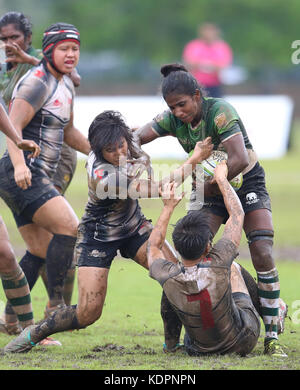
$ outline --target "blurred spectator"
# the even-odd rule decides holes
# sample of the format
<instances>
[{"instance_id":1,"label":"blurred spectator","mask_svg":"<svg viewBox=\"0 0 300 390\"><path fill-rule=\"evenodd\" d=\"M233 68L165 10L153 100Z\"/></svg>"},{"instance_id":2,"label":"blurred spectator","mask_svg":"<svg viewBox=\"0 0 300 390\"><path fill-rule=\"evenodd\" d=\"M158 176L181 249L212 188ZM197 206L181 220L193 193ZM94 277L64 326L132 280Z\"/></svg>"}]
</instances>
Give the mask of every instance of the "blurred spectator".
<instances>
[{"instance_id":1,"label":"blurred spectator","mask_svg":"<svg viewBox=\"0 0 300 390\"><path fill-rule=\"evenodd\" d=\"M221 39L221 33L218 27L211 23L206 23L198 26L198 38L187 43L183 51L183 60L189 70L200 84L206 89L208 96L217 97L221 97L222 93L222 84L220 78L220 71L225 68L231 65L232 61L232 50L228 44Z\"/></svg>"}]
</instances>

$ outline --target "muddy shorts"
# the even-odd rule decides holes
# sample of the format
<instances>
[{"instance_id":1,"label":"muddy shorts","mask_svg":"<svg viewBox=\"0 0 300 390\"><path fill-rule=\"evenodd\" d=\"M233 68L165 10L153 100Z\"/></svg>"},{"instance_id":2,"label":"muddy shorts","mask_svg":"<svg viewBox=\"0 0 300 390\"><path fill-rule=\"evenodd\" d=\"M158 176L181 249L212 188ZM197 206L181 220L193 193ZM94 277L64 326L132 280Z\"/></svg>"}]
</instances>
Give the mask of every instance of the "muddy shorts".
<instances>
[{"instance_id":1,"label":"muddy shorts","mask_svg":"<svg viewBox=\"0 0 300 390\"><path fill-rule=\"evenodd\" d=\"M45 203L52 198L60 195L43 169L34 166L30 167L31 173L32 173L31 186L24 190L17 186L14 177L14 169L10 159L7 155L0 160L0 196L5 202L12 212L18 227L32 223L32 218L35 212Z\"/></svg>"},{"instance_id":2,"label":"muddy shorts","mask_svg":"<svg viewBox=\"0 0 300 390\"><path fill-rule=\"evenodd\" d=\"M267 209L271 211L271 204L270 197L266 189L265 174L263 167L258 162L251 170L243 176L243 183L241 187L237 192L239 198L243 207L245 214L258 209ZM198 208L194 203L192 210L201 209L205 209L213 214L224 217L224 224L228 218L228 214L222 196L216 196L214 197L207 197L204 199L204 203L199 203ZM191 205L196 194L192 193L191 198Z\"/></svg>"},{"instance_id":3,"label":"muddy shorts","mask_svg":"<svg viewBox=\"0 0 300 390\"><path fill-rule=\"evenodd\" d=\"M260 333L260 318L252 303L250 296L241 292L231 293L234 301L236 312L235 326L239 333L234 343L231 347L221 351L213 352L216 354L236 353L242 356L244 356L251 352L257 344ZM191 356L200 356L204 354L198 351L187 333L184 335L184 343L187 353Z\"/></svg>"},{"instance_id":4,"label":"muddy shorts","mask_svg":"<svg viewBox=\"0 0 300 390\"><path fill-rule=\"evenodd\" d=\"M151 222L146 221L139 226L139 227L134 234L126 238L113 241L100 241L97 234L95 223L80 224L78 228L78 234L75 249L75 255L77 259L77 266L97 267L109 269L113 260L117 254L118 249L122 257L127 258L134 258L138 250L148 239L151 233L152 227Z\"/></svg>"},{"instance_id":5,"label":"muddy shorts","mask_svg":"<svg viewBox=\"0 0 300 390\"><path fill-rule=\"evenodd\" d=\"M61 150L61 154L56 171L52 178L53 184L58 187L62 194L64 194L71 182L75 172L77 163L77 151L76 151L64 143Z\"/></svg>"}]
</instances>

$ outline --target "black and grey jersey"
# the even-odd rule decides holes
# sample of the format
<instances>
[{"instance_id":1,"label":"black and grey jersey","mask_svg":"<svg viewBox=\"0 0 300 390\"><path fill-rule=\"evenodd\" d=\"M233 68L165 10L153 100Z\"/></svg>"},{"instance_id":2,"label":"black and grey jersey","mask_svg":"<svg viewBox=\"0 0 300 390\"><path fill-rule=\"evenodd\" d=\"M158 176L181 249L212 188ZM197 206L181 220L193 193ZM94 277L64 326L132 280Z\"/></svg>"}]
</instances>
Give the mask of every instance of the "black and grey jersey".
<instances>
[{"instance_id":1,"label":"black and grey jersey","mask_svg":"<svg viewBox=\"0 0 300 390\"><path fill-rule=\"evenodd\" d=\"M33 118L23 130L23 138L33 140L40 146L41 150L39 157L33 160L24 159L28 165L35 165L44 169L50 178L56 170L59 159L64 138L64 127L68 124L73 109L74 87L71 80L68 76L64 76L59 81L49 72L45 66L41 63L40 65L31 69L20 79L13 92L12 101L16 99L24 99L33 107L35 114Z\"/></svg>"}]
</instances>

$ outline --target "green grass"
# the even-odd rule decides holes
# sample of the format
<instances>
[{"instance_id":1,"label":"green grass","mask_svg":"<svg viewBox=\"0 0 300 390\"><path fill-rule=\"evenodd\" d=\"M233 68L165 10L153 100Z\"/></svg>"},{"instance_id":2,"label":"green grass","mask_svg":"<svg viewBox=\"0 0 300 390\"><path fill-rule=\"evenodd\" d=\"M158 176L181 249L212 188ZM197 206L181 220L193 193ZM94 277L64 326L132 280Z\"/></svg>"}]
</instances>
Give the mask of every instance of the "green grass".
<instances>
[{"instance_id":1,"label":"green grass","mask_svg":"<svg viewBox=\"0 0 300 390\"><path fill-rule=\"evenodd\" d=\"M294 256L300 249L299 218L300 180L299 162L300 144L300 126L295 126L293 134L293 147L285 157L279 160L261 162L265 169L268 189L272 200L275 235L274 251L285 248L284 254L276 258L281 284L281 297L289 304L289 318L286 322L286 331L279 339L288 349L288 359L272 359L263 355L263 329L257 347L244 359L237 356L217 356L194 358L181 354L167 355L162 352L163 332L160 316L160 304L161 288L157 282L149 278L147 272L130 260L116 259L113 264L109 276L109 283L107 297L102 317L93 325L83 330L58 334L54 336L63 343L63 347L37 347L25 355L1 356L0 363L0 370L159 370L284 370L288 369L300 370L300 292L299 288L300 272L300 263ZM82 215L87 198L86 174L83 161L80 161L73 181L66 196L79 217ZM8 209L3 203L0 203L1 213L9 232L11 241L18 258L24 253L25 248ZM39 280L32 292L33 309L36 321L42 318L47 298L42 282ZM156 222L161 208L161 200L142 200L141 205L146 216ZM244 237L241 246L243 257L240 262L255 276ZM175 211L171 221L174 222L186 212L184 201ZM4 346L13 337L0 334L0 347ZM0 299L3 305L5 300L3 290L0 288ZM77 303L77 286L73 295L73 303ZM170 241L170 229L167 236Z\"/></svg>"}]
</instances>

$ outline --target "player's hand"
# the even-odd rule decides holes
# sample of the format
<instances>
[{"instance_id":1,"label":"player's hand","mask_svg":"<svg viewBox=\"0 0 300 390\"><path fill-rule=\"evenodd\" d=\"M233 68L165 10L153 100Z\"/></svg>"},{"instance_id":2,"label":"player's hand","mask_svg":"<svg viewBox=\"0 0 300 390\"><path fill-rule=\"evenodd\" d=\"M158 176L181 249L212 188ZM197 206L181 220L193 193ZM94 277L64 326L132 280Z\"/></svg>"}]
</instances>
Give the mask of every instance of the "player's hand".
<instances>
[{"instance_id":1,"label":"player's hand","mask_svg":"<svg viewBox=\"0 0 300 390\"><path fill-rule=\"evenodd\" d=\"M30 169L24 164L20 164L20 165L15 166L14 171L14 175L15 181L18 186L24 190L26 190L30 185L31 187L31 179L32 177Z\"/></svg>"},{"instance_id":2,"label":"player's hand","mask_svg":"<svg viewBox=\"0 0 300 390\"><path fill-rule=\"evenodd\" d=\"M210 183L213 184L217 182L219 181L217 180L227 179L228 171L227 161L226 160L222 160L219 164L216 165L214 172L214 176Z\"/></svg>"},{"instance_id":3,"label":"player's hand","mask_svg":"<svg viewBox=\"0 0 300 390\"><path fill-rule=\"evenodd\" d=\"M6 57L6 62L28 63L30 63L31 56L26 53L18 44L14 42L15 43L6 43L5 45L6 53L7 59Z\"/></svg>"},{"instance_id":4,"label":"player's hand","mask_svg":"<svg viewBox=\"0 0 300 390\"><path fill-rule=\"evenodd\" d=\"M31 140L21 140L21 141L17 143L18 148L24 151L29 151L33 152L29 155L28 154L28 158L34 158L38 157L41 151L40 147L33 141Z\"/></svg>"},{"instance_id":5,"label":"player's hand","mask_svg":"<svg viewBox=\"0 0 300 390\"><path fill-rule=\"evenodd\" d=\"M196 163L199 163L209 157L213 149L213 145L211 141L211 137L207 137L202 141L197 142L192 155L191 157L193 158Z\"/></svg>"},{"instance_id":6,"label":"player's hand","mask_svg":"<svg viewBox=\"0 0 300 390\"><path fill-rule=\"evenodd\" d=\"M177 205L183 198L184 197L184 193L183 191L180 195L176 195L175 193L177 185L178 184L173 181L173 182L167 183L161 188L160 186L159 193L162 199L164 206L169 208L174 209Z\"/></svg>"}]
</instances>

